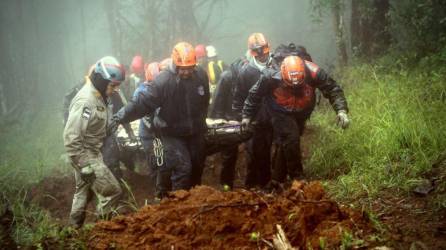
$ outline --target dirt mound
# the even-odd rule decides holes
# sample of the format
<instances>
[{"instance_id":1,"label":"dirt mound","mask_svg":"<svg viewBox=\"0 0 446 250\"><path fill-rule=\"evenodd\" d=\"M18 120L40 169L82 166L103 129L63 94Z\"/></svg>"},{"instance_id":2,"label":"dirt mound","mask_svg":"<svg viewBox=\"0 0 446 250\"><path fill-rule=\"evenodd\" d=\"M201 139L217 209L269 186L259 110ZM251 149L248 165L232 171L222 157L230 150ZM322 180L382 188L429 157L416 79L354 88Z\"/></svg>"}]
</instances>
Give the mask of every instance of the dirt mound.
<instances>
[{"instance_id":1,"label":"dirt mound","mask_svg":"<svg viewBox=\"0 0 446 250\"><path fill-rule=\"evenodd\" d=\"M266 195L243 190L238 190L230 192L221 192L207 186L200 186L188 191L179 191L171 193L169 198L164 200L158 205L145 206L137 212L128 216L120 216L108 221L102 221L96 224L91 233L89 247L93 249L161 249L174 247L174 249L250 249L267 246L265 241L271 242L275 232L276 224L281 224L293 246L306 247L310 245L317 249L321 243L330 249L341 244L342 239L347 235L351 238L362 238L367 233L372 231L371 226L362 215L339 205L335 202L326 198L324 191L320 183L316 182L305 183L301 182L294 182L291 188L279 195Z\"/></svg>"}]
</instances>

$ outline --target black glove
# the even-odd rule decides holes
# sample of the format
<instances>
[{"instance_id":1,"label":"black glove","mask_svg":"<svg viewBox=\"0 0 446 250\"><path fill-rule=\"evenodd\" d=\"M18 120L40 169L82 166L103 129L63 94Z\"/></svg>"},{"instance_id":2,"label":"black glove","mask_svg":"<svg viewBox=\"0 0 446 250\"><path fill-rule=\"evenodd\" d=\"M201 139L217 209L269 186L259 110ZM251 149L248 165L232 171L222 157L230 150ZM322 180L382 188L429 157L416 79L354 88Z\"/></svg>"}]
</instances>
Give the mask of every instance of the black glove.
<instances>
[{"instance_id":1,"label":"black glove","mask_svg":"<svg viewBox=\"0 0 446 250\"><path fill-rule=\"evenodd\" d=\"M93 183L96 177L93 168L92 169L91 165L88 165L82 168L81 167L80 174L81 178L84 182L89 183Z\"/></svg>"},{"instance_id":2,"label":"black glove","mask_svg":"<svg viewBox=\"0 0 446 250\"><path fill-rule=\"evenodd\" d=\"M107 127L107 136L109 136L115 134L118 128L120 123L119 122L117 118L118 117L113 116L110 122Z\"/></svg>"}]
</instances>

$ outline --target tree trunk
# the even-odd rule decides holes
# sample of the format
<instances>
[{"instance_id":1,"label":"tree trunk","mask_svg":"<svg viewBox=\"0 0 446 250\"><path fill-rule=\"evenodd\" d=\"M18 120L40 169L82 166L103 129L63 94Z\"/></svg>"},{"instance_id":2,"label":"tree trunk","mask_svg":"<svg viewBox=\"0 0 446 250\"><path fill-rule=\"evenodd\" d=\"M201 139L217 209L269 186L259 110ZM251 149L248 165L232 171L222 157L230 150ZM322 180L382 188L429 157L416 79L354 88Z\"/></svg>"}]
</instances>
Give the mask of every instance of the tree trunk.
<instances>
[{"instance_id":1,"label":"tree trunk","mask_svg":"<svg viewBox=\"0 0 446 250\"><path fill-rule=\"evenodd\" d=\"M332 2L332 7L331 5L333 17L333 25L336 38L336 42L338 57L338 63L340 67L343 67L347 65L348 61L347 45L346 44L345 38L344 21L342 8L343 6L343 0L336 0Z\"/></svg>"},{"instance_id":2,"label":"tree trunk","mask_svg":"<svg viewBox=\"0 0 446 250\"><path fill-rule=\"evenodd\" d=\"M391 37L388 31L388 29L390 22L388 15L390 8L389 0L374 0L369 2L365 2L352 0L352 19L351 23L352 39L352 45L357 56L370 59L371 58L375 58L380 55L388 49L391 41Z\"/></svg>"}]
</instances>

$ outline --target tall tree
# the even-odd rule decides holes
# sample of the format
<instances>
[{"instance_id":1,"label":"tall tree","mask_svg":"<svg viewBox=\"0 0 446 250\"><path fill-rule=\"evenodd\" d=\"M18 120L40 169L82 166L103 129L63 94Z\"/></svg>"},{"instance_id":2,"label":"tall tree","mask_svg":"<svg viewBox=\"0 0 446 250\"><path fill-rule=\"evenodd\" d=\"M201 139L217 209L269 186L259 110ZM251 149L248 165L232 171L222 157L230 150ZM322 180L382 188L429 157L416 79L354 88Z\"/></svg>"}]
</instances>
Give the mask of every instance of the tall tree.
<instances>
[{"instance_id":1,"label":"tall tree","mask_svg":"<svg viewBox=\"0 0 446 250\"><path fill-rule=\"evenodd\" d=\"M355 55L365 58L373 58L381 55L388 49L391 42L391 37L389 31L390 22L389 17L390 4L388 0L379 0L357 1L352 0L351 30L352 44L355 51Z\"/></svg>"}]
</instances>

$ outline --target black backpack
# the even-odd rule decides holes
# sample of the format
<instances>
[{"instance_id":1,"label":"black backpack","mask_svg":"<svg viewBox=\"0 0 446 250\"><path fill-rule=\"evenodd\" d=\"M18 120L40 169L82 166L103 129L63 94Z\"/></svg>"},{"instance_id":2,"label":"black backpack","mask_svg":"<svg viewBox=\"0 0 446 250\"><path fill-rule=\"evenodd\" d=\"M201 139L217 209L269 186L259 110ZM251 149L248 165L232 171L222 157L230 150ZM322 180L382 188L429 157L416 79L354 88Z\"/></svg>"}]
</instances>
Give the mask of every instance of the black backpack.
<instances>
[{"instance_id":1,"label":"black backpack","mask_svg":"<svg viewBox=\"0 0 446 250\"><path fill-rule=\"evenodd\" d=\"M307 52L306 48L302 46L297 46L293 43L291 43L287 45L281 44L276 48L273 55L272 56L274 60L277 65L280 65L285 58L285 57L290 56L298 56L303 59L308 61L312 61L311 57Z\"/></svg>"}]
</instances>

